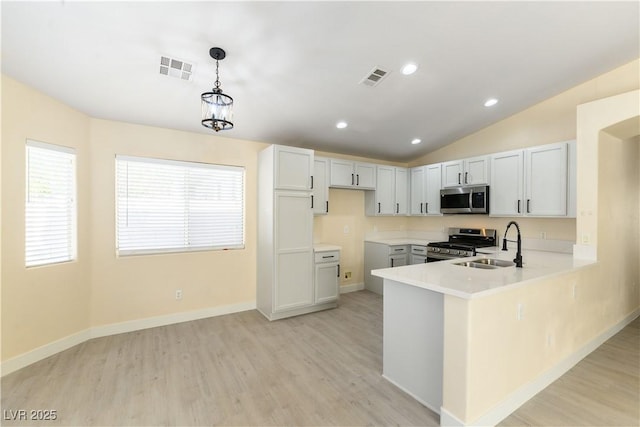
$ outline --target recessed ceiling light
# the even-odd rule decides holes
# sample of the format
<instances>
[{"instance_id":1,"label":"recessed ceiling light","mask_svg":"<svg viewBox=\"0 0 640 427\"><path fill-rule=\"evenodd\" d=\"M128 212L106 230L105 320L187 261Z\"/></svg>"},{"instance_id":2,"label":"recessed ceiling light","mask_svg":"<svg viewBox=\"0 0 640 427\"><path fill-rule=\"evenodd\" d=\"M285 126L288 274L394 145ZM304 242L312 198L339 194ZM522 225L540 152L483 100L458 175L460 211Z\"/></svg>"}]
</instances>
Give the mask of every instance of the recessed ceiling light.
<instances>
[{"instance_id":1,"label":"recessed ceiling light","mask_svg":"<svg viewBox=\"0 0 640 427\"><path fill-rule=\"evenodd\" d=\"M336 123L336 128L341 129L343 129L347 127L349 125L344 121L340 121Z\"/></svg>"},{"instance_id":2,"label":"recessed ceiling light","mask_svg":"<svg viewBox=\"0 0 640 427\"><path fill-rule=\"evenodd\" d=\"M422 142L421 139L417 138L414 138L411 142L411 144L415 145L420 143Z\"/></svg>"},{"instance_id":3,"label":"recessed ceiling light","mask_svg":"<svg viewBox=\"0 0 640 427\"><path fill-rule=\"evenodd\" d=\"M498 100L494 98L489 98L491 99L486 100L484 104L485 107L488 107L496 105L498 102Z\"/></svg>"},{"instance_id":4,"label":"recessed ceiling light","mask_svg":"<svg viewBox=\"0 0 640 427\"><path fill-rule=\"evenodd\" d=\"M416 64L412 63L406 63L402 68L401 72L405 75L409 75L415 73L418 67Z\"/></svg>"}]
</instances>

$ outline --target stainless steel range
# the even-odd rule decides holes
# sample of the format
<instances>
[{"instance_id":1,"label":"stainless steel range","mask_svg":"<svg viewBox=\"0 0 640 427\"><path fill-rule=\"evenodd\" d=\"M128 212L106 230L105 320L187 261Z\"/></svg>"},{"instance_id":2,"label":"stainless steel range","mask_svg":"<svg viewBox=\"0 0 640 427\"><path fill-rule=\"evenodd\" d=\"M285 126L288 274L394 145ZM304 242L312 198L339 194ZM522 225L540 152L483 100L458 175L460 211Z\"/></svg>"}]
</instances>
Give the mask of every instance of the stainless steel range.
<instances>
[{"instance_id":1,"label":"stainless steel range","mask_svg":"<svg viewBox=\"0 0 640 427\"><path fill-rule=\"evenodd\" d=\"M477 254L476 248L497 246L497 234L495 229L459 228L448 228L449 240L444 242L432 242L427 245L427 262L433 262L456 258L474 256Z\"/></svg>"}]
</instances>

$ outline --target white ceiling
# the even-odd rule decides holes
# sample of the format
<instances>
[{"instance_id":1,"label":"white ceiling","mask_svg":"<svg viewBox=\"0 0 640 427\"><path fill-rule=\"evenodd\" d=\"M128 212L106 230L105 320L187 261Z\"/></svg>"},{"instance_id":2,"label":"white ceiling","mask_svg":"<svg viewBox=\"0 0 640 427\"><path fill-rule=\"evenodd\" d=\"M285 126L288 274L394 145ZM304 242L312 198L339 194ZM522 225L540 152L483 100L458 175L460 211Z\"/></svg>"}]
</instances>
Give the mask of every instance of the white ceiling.
<instances>
[{"instance_id":1,"label":"white ceiling","mask_svg":"<svg viewBox=\"0 0 640 427\"><path fill-rule=\"evenodd\" d=\"M215 79L215 63L208 54L210 47L219 46L227 50L227 58L220 62L221 88L235 99L234 129L220 134L227 137L307 147L327 151L400 161L416 158L640 56L639 2L627 2L137 2L2 2L2 72L94 117L213 134L200 124L200 93L210 90ZM168 55L196 64L192 81L188 82L158 74L160 55ZM376 66L391 72L376 88L358 84ZM403 76L399 69L409 60L420 65L415 75ZM482 105L490 96L501 101L490 109ZM334 127L337 120L346 120L350 125L341 131ZM417 136L424 143L412 146L409 141Z\"/></svg>"}]
</instances>

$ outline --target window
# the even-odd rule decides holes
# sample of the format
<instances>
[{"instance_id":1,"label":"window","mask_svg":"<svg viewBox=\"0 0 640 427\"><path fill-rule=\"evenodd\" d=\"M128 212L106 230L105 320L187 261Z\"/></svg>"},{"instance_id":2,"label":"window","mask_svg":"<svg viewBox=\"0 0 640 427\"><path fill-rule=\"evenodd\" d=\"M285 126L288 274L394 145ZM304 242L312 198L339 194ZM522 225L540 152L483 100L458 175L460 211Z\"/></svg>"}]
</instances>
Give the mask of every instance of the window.
<instances>
[{"instance_id":1,"label":"window","mask_svg":"<svg viewBox=\"0 0 640 427\"><path fill-rule=\"evenodd\" d=\"M117 218L116 247L120 255L214 249L244 248L244 168L238 167L124 156L116 156Z\"/></svg>"},{"instance_id":2,"label":"window","mask_svg":"<svg viewBox=\"0 0 640 427\"><path fill-rule=\"evenodd\" d=\"M76 259L76 202L75 151L69 148L28 140L26 146L25 260L26 267L70 261Z\"/></svg>"}]
</instances>

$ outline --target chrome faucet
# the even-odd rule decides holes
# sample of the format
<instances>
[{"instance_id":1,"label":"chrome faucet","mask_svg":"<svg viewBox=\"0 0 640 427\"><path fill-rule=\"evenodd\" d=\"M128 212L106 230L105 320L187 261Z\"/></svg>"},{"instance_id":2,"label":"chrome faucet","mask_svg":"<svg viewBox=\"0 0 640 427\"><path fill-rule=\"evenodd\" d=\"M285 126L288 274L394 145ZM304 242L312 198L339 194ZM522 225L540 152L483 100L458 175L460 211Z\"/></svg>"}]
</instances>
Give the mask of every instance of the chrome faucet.
<instances>
[{"instance_id":1,"label":"chrome faucet","mask_svg":"<svg viewBox=\"0 0 640 427\"><path fill-rule=\"evenodd\" d=\"M515 266L522 269L522 259L521 234L519 226L515 221L510 221L508 224L504 234L502 251L507 251L507 233L511 225L515 225L517 232L517 250L515 259L512 261L517 265ZM512 242L514 240L508 240Z\"/></svg>"}]
</instances>

